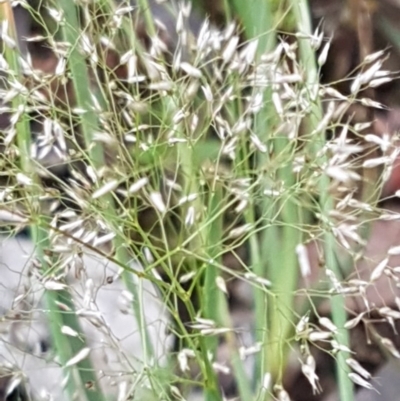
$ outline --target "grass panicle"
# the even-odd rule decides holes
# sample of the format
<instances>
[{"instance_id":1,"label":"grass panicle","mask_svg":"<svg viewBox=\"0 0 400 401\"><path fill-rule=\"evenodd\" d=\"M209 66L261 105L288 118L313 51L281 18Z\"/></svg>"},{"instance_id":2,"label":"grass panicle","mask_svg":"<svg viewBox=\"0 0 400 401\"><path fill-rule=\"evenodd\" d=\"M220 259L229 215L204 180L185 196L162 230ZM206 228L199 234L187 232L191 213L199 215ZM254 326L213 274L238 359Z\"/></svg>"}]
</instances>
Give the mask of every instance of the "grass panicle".
<instances>
[{"instance_id":1,"label":"grass panicle","mask_svg":"<svg viewBox=\"0 0 400 401\"><path fill-rule=\"evenodd\" d=\"M199 388L207 401L222 401L221 377L231 377L241 400L285 399L284 378L295 359L314 392L321 391L313 354L320 342L335 358L340 400L354 400L354 382L369 387L369 375L362 383L354 372L365 374L351 356L349 327L344 292L351 287L342 271L353 267L367 240L363 209L371 220L377 216L376 198L358 199L354 188L362 184L361 169L393 163L393 157L367 159L371 143L390 150L392 145L361 134L363 130L349 117L353 106L359 106L359 93L384 74L381 70L384 52L368 61L352 77L353 92L346 97L333 86L320 83L321 68L326 61L331 41L323 36L320 26L313 33L308 1L222 1L227 27L217 28L207 20L197 32L188 32L190 6L183 4L176 8L173 36L169 24L153 17L153 1L140 0L135 7L106 0L94 4L64 0L45 2L52 27L43 32L57 32L57 37L39 38L52 55L41 66L55 63L54 72L27 71L31 56L20 58L10 3L1 4L4 85L5 109L11 113L11 129L5 131L1 161L9 170L7 197L3 207L10 217L18 207L29 223L44 278L69 268L55 257L60 247L78 257L85 248L120 267L125 297L136 320L144 358L130 372L115 372L129 379L120 387L134 399L189 399ZM67 383L68 399L106 400L96 384L96 375L84 337L63 336L61 326L82 333L68 282L56 283L44 293L55 354L71 378ZM175 337L175 348L166 348L160 359L152 336L146 300L147 281L169 314L169 330ZM239 282L249 289L246 308L250 323L236 321L234 313L236 291L229 289ZM65 180L43 162L53 152L60 156L70 175ZM31 135L32 114L43 122L44 135ZM330 316L319 316L322 299L330 300ZM375 269L370 282L378 280L387 266L382 262ZM364 108L377 108L377 102L362 100ZM359 279L357 290L364 297L366 286ZM314 246L320 253L318 262L311 254ZM59 311L60 302L69 308L69 314ZM322 259L323 280L316 266ZM126 356L130 353L115 340ZM239 15L239 26L232 22Z\"/></svg>"}]
</instances>

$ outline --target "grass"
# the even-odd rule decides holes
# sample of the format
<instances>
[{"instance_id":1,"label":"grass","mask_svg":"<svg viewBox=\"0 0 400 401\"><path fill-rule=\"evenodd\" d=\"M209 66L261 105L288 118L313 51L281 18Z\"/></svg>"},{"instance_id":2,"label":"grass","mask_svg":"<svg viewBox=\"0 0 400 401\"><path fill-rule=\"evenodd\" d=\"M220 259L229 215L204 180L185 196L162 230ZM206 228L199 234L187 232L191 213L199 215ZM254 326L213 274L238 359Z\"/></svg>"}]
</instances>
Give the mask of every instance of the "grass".
<instances>
[{"instance_id":1,"label":"grass","mask_svg":"<svg viewBox=\"0 0 400 401\"><path fill-rule=\"evenodd\" d=\"M355 194L346 187L359 167L357 158L353 157L345 134L339 145L335 136L340 128L357 131L344 115L335 116L330 107L349 107L357 102L357 96L347 98L319 82L321 58L317 54L307 1L288 2L285 10L267 1L253 0L251 8L243 1L224 2L226 16L240 15L243 30L226 28L223 32L205 26L191 48L185 45L187 31L181 30L173 55L160 52L149 1L141 0L139 6L149 38L150 48L146 48L131 28L130 10L102 0L96 16L90 5L82 4L80 13L75 3L67 0L49 4L61 15L57 31L66 49L58 60L66 59L66 68L59 73L72 87L66 105L54 93L40 104L26 96L48 86L53 78L31 79L29 92L19 91L12 99L11 112L22 110L14 126L17 135L6 147L18 150L16 157L6 161L14 166L10 174L12 182L18 181L17 173L32 177L33 185L17 187L15 202L28 217L44 275L58 262L48 256L54 245L49 228L55 230L60 238L75 238L75 245L96 250L96 244L82 240L93 226L96 238L109 233L111 253L99 248L98 253L122 268L121 278L131 296L132 308L141 336L144 356L135 377L146 377L147 384L141 384L154 400L162 394L165 399L186 398L195 387L201 388L207 401L222 401L218 371L230 369L242 400L267 400L284 396L283 382L290 355L295 355L315 392L319 389L310 348L320 334L334 352L333 339L343 348L336 355L339 398L349 401L355 397L348 360L349 332L344 328L347 318L343 294L323 292L330 299L333 325L331 332L304 322L296 300L302 288L299 283L308 277L300 255L304 246L314 241L322 243L326 271L330 271L343 283L338 255L348 232L332 217L343 197ZM68 362L87 348L86 342L60 335L63 325L83 333L68 289L45 292L54 350L66 372L72 368L74 380L69 381L69 398L79 391L84 399L107 399L96 386L88 388L85 383L97 381L88 357L71 366ZM47 188L30 153L31 139L29 119L34 109L43 117L59 121L73 150L67 154L67 164L73 179L61 182L49 171L53 187ZM227 286L232 280L243 280L252 288L255 342L260 344L250 376L239 351L240 343L230 313ZM171 330L176 334L180 349L163 364L158 364L148 327L142 282L149 281L157 290L171 315ZM56 191L60 198L73 198L73 207L83 222L69 232L63 232L54 214L37 201ZM26 84L17 50L4 42L3 53L9 66L8 87L16 80L24 88ZM1 5L1 20L9 19L10 38L16 40L9 3ZM220 341L226 342L229 352L227 364L221 367L218 355ZM197 367L188 375L185 356L181 349L189 349ZM73 312L66 315L55 306L61 298ZM104 62L111 53L121 60L115 65ZM309 288L310 313L317 307ZM140 261L143 271L132 269L132 260ZM282 26L290 28L299 35L281 33ZM227 262L230 255L240 269ZM177 309L186 311L186 321ZM186 19L182 9L178 18Z\"/></svg>"},{"instance_id":2,"label":"grass","mask_svg":"<svg viewBox=\"0 0 400 401\"><path fill-rule=\"evenodd\" d=\"M77 393L82 399L93 400L103 400L103 395L97 391L90 391L86 389L85 383L96 381L93 368L89 359L85 358L67 368L68 363L82 351L85 345L84 336L80 339L72 338L67 343L61 331L63 326L67 326L79 333L82 331L77 316L74 312L74 306L70 301L71 297L67 289L58 291L46 291L45 296L45 303L49 314L50 330L57 354L62 364L66 366L65 373L71 375L72 379L68 381L67 388L71 400ZM47 213L40 210L40 184L37 176L33 174L32 183L26 193L26 200L29 208L39 209L39 214L30 216L32 223L30 227L33 240L37 248L37 255L44 277L50 269L50 265L57 262L46 256L50 243L49 237L44 227L49 220ZM27 174L27 177L31 176L33 163L31 162L30 153L31 136L28 118L23 108L21 116L15 127L17 144L20 152L20 166L22 174ZM21 80L22 76L18 58L14 51L5 45L5 57L10 67L10 80ZM9 21L9 33L10 39L16 41L16 31L12 15L12 11L9 3L3 3L0 10L2 21ZM15 97L13 107L17 110L25 106L26 99L21 95ZM68 314L60 313L57 302L66 303L72 312ZM73 373L79 369L79 376Z\"/></svg>"}]
</instances>

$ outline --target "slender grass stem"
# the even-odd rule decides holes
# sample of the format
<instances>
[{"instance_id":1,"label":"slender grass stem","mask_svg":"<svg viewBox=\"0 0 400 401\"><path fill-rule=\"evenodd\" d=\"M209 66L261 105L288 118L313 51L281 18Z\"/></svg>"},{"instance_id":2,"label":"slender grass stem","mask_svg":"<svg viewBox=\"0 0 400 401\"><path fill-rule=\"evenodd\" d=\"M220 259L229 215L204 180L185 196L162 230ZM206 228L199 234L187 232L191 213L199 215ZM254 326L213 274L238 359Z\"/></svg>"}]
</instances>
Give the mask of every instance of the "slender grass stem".
<instances>
[{"instance_id":1,"label":"slender grass stem","mask_svg":"<svg viewBox=\"0 0 400 401\"><path fill-rule=\"evenodd\" d=\"M222 200L222 188L216 183L210 193L209 208L208 216L218 216L209 227L208 242L207 246L209 259L213 260L221 254L220 250L222 237L222 216L220 212L220 207ZM221 293L217 286L217 282L218 270L213 264L209 264L205 270L203 293L204 301L204 311L205 317L212 320L218 325L222 324L220 316L220 301ZM211 401L216 399L216 395L218 394L219 399L223 399L219 393L218 387L215 375L213 375L213 379L209 386L206 387L206 400ZM209 353L215 358L218 345L218 340L216 336L210 336L204 340L208 354Z\"/></svg>"},{"instance_id":2,"label":"slender grass stem","mask_svg":"<svg viewBox=\"0 0 400 401\"><path fill-rule=\"evenodd\" d=\"M314 52L308 39L304 39L300 41L300 56L306 75L306 83L310 88L309 93L315 93L314 88L317 87L319 81ZM348 352L341 351L337 358L337 374L340 399L343 401L353 401L354 387L348 375L350 369L345 361L349 356ZM346 320L346 314L344 297L339 294L331 298L332 318L334 323L338 329L338 340L340 344L349 347L349 333L344 327ZM310 13L307 0L295 1L293 3L294 12L297 22L299 31L304 34L311 36L312 33L311 28ZM327 267L332 270L337 277L342 277L335 253L335 241L332 233L328 231L324 236L324 251ZM333 200L329 193L329 178L324 174L320 180L320 203L323 215L328 217L329 213L334 208ZM317 96L313 101L312 111L309 118L309 128L311 133L317 126L318 122L322 117L322 107ZM315 151L321 149L325 142L325 130L320 135L320 139L314 142L316 144ZM322 162L326 162L326 157L324 157Z\"/></svg>"},{"instance_id":3,"label":"slender grass stem","mask_svg":"<svg viewBox=\"0 0 400 401\"><path fill-rule=\"evenodd\" d=\"M258 54L263 54L263 53L273 49L276 39L276 33L274 27L274 15L271 6L271 1L259 0L252 0L245 2L241 0L231 0L234 6L237 14L240 16L242 24L244 28L246 37L248 39L258 38L259 40Z\"/></svg>"},{"instance_id":4,"label":"slender grass stem","mask_svg":"<svg viewBox=\"0 0 400 401\"><path fill-rule=\"evenodd\" d=\"M269 1L253 1L251 5L243 3L239 0L233 0L236 11L241 17L247 39L255 39L259 40L257 51L257 59L263 54L272 50L276 42L276 33L274 27L273 15ZM255 235L250 240L250 262L253 270L259 277L267 277L267 270L279 270L278 258L274 251L274 257L265 256L268 249L280 250L279 237L276 227L268 223L273 210L270 203L266 198L262 206L262 214L266 229L261 234L261 248ZM255 289L254 294L256 325L255 329L257 341L263 344L261 353L256 358L254 380L255 387L259 387L263 377L270 369L270 359L268 343L270 342L269 322L269 301L264 291L260 289ZM263 105L261 111L255 116L254 131L267 146L271 143L270 133L273 132L274 120L274 112L271 105L271 90L267 88L262 92L263 98ZM258 167L262 169L265 162L269 160L269 155L261 155L258 161ZM246 221L254 224L254 212L246 212Z\"/></svg>"},{"instance_id":5,"label":"slender grass stem","mask_svg":"<svg viewBox=\"0 0 400 401\"><path fill-rule=\"evenodd\" d=\"M148 0L138 0L139 7L144 16L145 23L148 30L151 38L155 38L157 34L154 22L153 17L149 4Z\"/></svg>"}]
</instances>

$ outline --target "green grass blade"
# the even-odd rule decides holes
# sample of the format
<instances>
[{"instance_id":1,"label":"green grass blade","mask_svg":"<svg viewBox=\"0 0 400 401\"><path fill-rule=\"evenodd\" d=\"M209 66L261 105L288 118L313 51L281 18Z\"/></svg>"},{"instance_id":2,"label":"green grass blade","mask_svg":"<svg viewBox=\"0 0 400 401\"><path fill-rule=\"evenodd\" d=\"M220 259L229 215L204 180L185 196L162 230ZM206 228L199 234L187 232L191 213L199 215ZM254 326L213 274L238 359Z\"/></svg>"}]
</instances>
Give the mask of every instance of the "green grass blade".
<instances>
[{"instance_id":1,"label":"green grass blade","mask_svg":"<svg viewBox=\"0 0 400 401\"><path fill-rule=\"evenodd\" d=\"M310 88L309 93L314 93L314 89L318 84L319 80L317 66L316 68L315 54L308 39L304 39L300 41L300 55L304 70L306 73L306 81ZM338 353L337 362L337 374L340 399L343 401L353 401L354 388L353 384L348 376L351 368L344 362L350 355L346 352L342 351ZM349 348L349 333L344 327L346 320L346 313L344 296L337 295L331 298L332 317L333 322L338 329L337 341L341 344ZM311 26L310 11L307 0L294 0L293 7L297 22L299 31L305 35L312 36ZM341 278L341 272L335 255L336 249L335 240L331 232L326 232L324 236L324 250L326 261L326 266L333 271L337 278ZM334 206L332 197L329 194L329 188L330 180L325 173L320 180L320 203L323 216L328 217L330 212ZM310 115L308 127L311 133L316 128L318 123L322 118L323 113L320 101L316 98L314 101L314 106ZM316 145L315 151L321 149L325 142L325 132L324 130L314 142ZM321 161L326 162L325 156Z\"/></svg>"}]
</instances>

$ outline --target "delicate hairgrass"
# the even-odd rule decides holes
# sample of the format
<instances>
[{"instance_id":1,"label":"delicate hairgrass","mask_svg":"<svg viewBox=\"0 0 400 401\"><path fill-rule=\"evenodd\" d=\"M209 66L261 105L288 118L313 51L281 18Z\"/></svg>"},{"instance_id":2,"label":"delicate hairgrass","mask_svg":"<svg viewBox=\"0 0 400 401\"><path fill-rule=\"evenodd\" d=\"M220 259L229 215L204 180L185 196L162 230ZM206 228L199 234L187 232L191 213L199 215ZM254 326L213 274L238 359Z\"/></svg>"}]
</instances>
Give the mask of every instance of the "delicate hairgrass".
<instances>
[{"instance_id":1,"label":"delicate hairgrass","mask_svg":"<svg viewBox=\"0 0 400 401\"><path fill-rule=\"evenodd\" d=\"M77 316L74 312L74 306L71 301L71 296L68 290L46 291L44 296L48 313L48 318L50 329L56 352L65 371L71 374L66 386L72 400L78 392L80 398L91 401L104 399L102 393L97 390L95 374L89 358L82 358L75 364L69 367L65 366L85 348L85 337L76 338L62 335L61 327L66 326L80 333L81 331ZM38 178L33 172L33 165L30 154L31 136L28 116L25 110L26 104L26 98L21 94L13 98L12 105L15 110L22 110L19 119L15 126L17 143L20 154L21 171L31 177L33 181L31 191L26 191L29 208L33 210L39 207L39 216L32 216L30 228L37 251L36 255L40 263L42 272L46 273L50 267L50 263L46 253L50 246L48 231L44 227L48 221L48 217L40 211L40 183ZM3 42L5 58L9 64L11 74L8 79L15 81L21 81L22 76L19 59L18 48L14 48ZM0 16L3 26L3 35L8 35L17 44L15 24L11 7L9 3L2 3L0 7ZM71 313L64 313L56 303L60 302L67 305ZM94 383L94 390L88 390L86 383ZM8 21L8 32L4 30L4 21Z\"/></svg>"},{"instance_id":2,"label":"delicate hairgrass","mask_svg":"<svg viewBox=\"0 0 400 401\"><path fill-rule=\"evenodd\" d=\"M95 169L101 168L104 164L104 152L101 144L92 141L97 128L97 119L90 88L88 84L90 80L84 57L78 50L77 46L80 39L80 27L77 15L78 10L75 4L67 0L59 2L60 8L64 13L65 19L65 23L61 28L63 38L71 47L71 51L68 57L68 61L72 75L72 80L76 97L77 107L86 111L81 115L81 127L86 146L89 152L89 159ZM138 290L135 283L131 279L131 273L125 269L121 276L127 288L132 294L135 300L133 307L143 342L144 358L146 366L153 357L153 346L150 339L146 323L144 318L142 300L139 296ZM118 234L118 230L115 226L115 231L117 235L114 240L114 245L116 252L116 259L123 265L128 267L132 259L128 253L125 244L125 238ZM104 202L109 204L107 215L105 218L112 228L118 220L114 208L114 201L112 195L108 194L103 196Z\"/></svg>"},{"instance_id":3,"label":"delicate hairgrass","mask_svg":"<svg viewBox=\"0 0 400 401\"><path fill-rule=\"evenodd\" d=\"M93 70L96 83L92 84L86 57L80 50L82 27L79 21L77 4L64 0L58 3L65 19L59 28L63 41L69 44L67 58L77 104L67 104L68 114L80 109L79 128L84 138L84 161L89 171L99 172L104 167L106 146L99 140L102 112L110 114L116 129L107 137L114 144L129 135L134 144L129 150L123 143L116 144L119 162L126 162L126 171L96 180L89 205L92 217L98 218L116 235L113 240L114 256L98 253L125 269L122 277L128 290L134 297L133 308L141 334L145 368L141 374L147 376L154 395L181 397L178 392L192 389L194 381L169 372L160 378L152 366L155 356L146 321L146 306L142 300L141 278L149 279L159 290L175 324L172 329L181 343L192 351L199 368L198 381L207 401L222 400L215 365L220 337L227 342L230 354L228 358L241 399L270 399L280 391L295 331L305 347L308 362L301 362L313 388L317 388L308 346L319 334L308 337L307 330L297 332L295 299L301 268L296 251L310 240L322 240L327 267L341 280L335 227L330 216L336 201L330 193L331 179L325 170L330 160L324 147L329 143L326 134L327 126L318 128L323 118L321 88L311 38L310 15L306 1L293 1L290 11L296 21L299 52L281 36L278 43L277 22L270 1L234 2L232 8L241 18L247 42L239 46L239 33L228 29L209 40L206 58L195 53L184 61L174 54L171 67L164 59L144 50L133 31L131 17L124 16L112 39L139 57L140 61L154 63L158 70L159 78L116 89L107 71L103 79ZM262 350L256 356L252 376L248 377L240 354L224 288L225 276L249 281L252 286L255 340ZM353 385L349 377L348 355L349 333L344 327L346 314L342 295L327 294L331 301L333 324L337 329L333 337L344 348L336 354L340 398L347 401L353 400ZM64 364L80 351L82 343L72 341L62 350L59 328L65 324L79 332L77 315L57 313L55 296L68 297L68 291L48 292L49 309L54 315L51 328L57 351ZM23 172L30 172L29 148L30 134L26 114L22 114L17 126L17 137ZM48 268L44 251L51 246L44 228L50 227L46 214L36 217L33 235L44 270ZM239 262L244 272L237 272L230 266L224 266L224 255L236 252L241 246L249 250L249 256ZM148 0L140 0L139 5L151 43L155 39L156 31ZM69 392L82 391L82 384L94 378L88 360L79 363L81 383L70 383ZM114 96L145 104L148 109L119 115L120 106ZM112 0L102 0L98 5L104 14L112 16L118 10ZM150 209L153 214L149 226L143 227L139 222L140 213ZM15 52L6 55L12 71L19 71ZM133 272L129 265L134 257L142 263L144 272ZM303 155L312 155L300 173L296 166ZM189 321L183 321L177 310L180 303L187 311ZM12 101L15 110L25 102L20 94ZM284 128L293 123L295 133L288 133ZM140 279L138 285L132 281L132 272ZM124 203L123 197L130 195L134 200ZM320 176L312 176L311 170L316 168ZM165 384L175 379L179 386ZM125 118L128 122L125 127L119 121ZM229 1L224 1L225 9L230 9ZM315 307L311 289L308 294ZM275 389L268 387L271 378ZM78 244L92 248L77 239ZM314 224L311 216L320 219ZM242 50L247 44L249 53Z\"/></svg>"}]
</instances>

